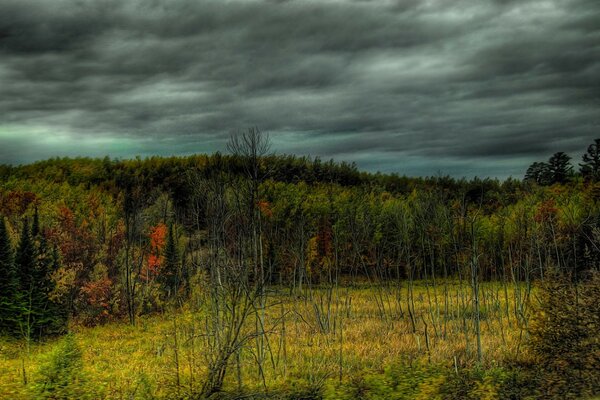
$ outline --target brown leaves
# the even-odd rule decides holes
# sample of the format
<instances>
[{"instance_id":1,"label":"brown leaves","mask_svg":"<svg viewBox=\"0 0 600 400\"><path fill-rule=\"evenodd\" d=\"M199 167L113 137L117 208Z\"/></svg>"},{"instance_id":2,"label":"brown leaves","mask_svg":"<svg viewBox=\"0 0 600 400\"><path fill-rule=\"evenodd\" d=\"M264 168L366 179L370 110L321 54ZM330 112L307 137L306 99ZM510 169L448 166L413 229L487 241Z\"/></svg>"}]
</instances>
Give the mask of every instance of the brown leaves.
<instances>
[{"instance_id":1,"label":"brown leaves","mask_svg":"<svg viewBox=\"0 0 600 400\"><path fill-rule=\"evenodd\" d=\"M31 205L35 205L39 203L39 198L34 192L16 190L18 191L10 191L0 197L0 214L3 214L7 216L21 216L28 210Z\"/></svg>"}]
</instances>

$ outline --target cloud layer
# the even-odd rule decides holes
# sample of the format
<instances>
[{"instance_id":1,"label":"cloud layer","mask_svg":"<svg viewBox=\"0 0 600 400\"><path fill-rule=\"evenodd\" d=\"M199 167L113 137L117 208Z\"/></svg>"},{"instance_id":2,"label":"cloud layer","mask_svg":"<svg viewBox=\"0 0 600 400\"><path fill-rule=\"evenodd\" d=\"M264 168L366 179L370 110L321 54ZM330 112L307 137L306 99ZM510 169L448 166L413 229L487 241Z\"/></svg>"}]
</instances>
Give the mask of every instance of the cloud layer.
<instances>
[{"instance_id":1,"label":"cloud layer","mask_svg":"<svg viewBox=\"0 0 600 400\"><path fill-rule=\"evenodd\" d=\"M365 169L424 175L447 173L454 175L520 176L526 165L562 149L577 158L600 132L600 3L596 0L501 0L295 1L221 0L209 1L103 0L5 0L0 3L0 162L18 163L58 155L110 155L120 157L155 154L180 154L223 150L230 132L255 125L270 133L276 151L356 161Z\"/></svg>"}]
</instances>

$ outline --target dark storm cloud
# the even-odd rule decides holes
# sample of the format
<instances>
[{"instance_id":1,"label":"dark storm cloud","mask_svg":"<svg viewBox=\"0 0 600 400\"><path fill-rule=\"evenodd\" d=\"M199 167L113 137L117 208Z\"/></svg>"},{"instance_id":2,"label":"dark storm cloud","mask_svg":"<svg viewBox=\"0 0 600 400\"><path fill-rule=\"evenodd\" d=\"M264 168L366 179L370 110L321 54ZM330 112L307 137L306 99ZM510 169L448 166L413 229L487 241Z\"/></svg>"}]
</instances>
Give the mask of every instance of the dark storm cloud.
<instances>
[{"instance_id":1,"label":"dark storm cloud","mask_svg":"<svg viewBox=\"0 0 600 400\"><path fill-rule=\"evenodd\" d=\"M79 154L124 156L222 150L230 131L256 125L271 133L275 150L357 161L364 168L413 174L496 175L520 175L527 164L562 149L577 157L600 131L600 3L591 0L453 1L440 0L356 1L152 1L4 0L0 6L0 161L19 162L61 154Z\"/></svg>"}]
</instances>

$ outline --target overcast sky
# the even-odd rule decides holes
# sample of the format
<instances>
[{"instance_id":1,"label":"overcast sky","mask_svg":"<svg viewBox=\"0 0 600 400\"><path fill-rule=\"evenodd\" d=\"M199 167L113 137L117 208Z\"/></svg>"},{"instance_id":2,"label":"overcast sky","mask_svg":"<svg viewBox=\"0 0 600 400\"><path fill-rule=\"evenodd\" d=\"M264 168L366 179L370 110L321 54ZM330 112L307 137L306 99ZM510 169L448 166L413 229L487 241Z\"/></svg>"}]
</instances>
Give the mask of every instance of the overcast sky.
<instances>
[{"instance_id":1,"label":"overcast sky","mask_svg":"<svg viewBox=\"0 0 600 400\"><path fill-rule=\"evenodd\" d=\"M567 151L577 164L588 144L600 135L600 0L433 0L357 1L345 0L291 1L217 0L213 1L103 0L0 0L0 162L16 164L54 156L77 155L124 157L222 151L231 132L253 126L270 133L274 151L354 161L363 169L413 175L431 175L521 177L528 163L548 158L555 151Z\"/></svg>"}]
</instances>

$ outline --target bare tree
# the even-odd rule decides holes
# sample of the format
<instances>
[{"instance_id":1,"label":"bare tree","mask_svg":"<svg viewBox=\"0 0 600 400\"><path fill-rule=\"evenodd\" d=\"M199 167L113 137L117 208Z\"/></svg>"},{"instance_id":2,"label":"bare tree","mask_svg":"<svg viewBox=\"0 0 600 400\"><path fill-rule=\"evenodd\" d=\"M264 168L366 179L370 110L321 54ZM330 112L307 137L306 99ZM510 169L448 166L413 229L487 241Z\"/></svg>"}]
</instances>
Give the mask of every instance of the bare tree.
<instances>
[{"instance_id":1,"label":"bare tree","mask_svg":"<svg viewBox=\"0 0 600 400\"><path fill-rule=\"evenodd\" d=\"M268 138L255 128L231 137L228 148L243 166L244 177L219 172L207 179L193 178L196 190L203 198L204 217L207 228L208 251L205 267L207 277L205 331L202 335L208 350L205 354L208 370L201 394L207 397L221 390L233 357L239 362L239 355L255 338L257 345L255 354L260 374L263 378L262 365L265 358L265 319L266 293L264 288L266 280L263 258L262 225L259 205L261 184L266 176L262 161L269 149ZM241 375L238 373L238 387L241 387ZM257 322L253 327L249 322L253 320Z\"/></svg>"}]
</instances>

